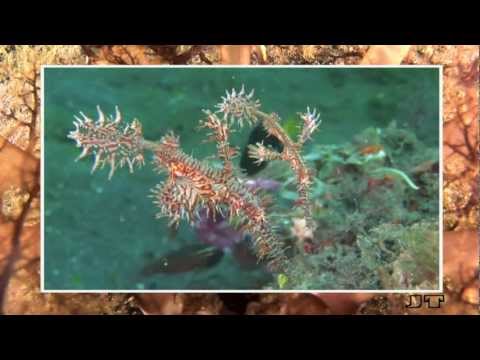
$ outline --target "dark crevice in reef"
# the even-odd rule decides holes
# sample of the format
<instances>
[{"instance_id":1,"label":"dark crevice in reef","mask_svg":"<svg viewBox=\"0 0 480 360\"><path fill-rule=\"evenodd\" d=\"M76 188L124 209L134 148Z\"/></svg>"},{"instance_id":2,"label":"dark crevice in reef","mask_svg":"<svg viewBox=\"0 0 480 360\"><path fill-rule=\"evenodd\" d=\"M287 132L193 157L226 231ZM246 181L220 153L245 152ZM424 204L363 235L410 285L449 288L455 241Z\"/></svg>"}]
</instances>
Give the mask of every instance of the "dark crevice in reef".
<instances>
[{"instance_id":1,"label":"dark crevice in reef","mask_svg":"<svg viewBox=\"0 0 480 360\"><path fill-rule=\"evenodd\" d=\"M260 295L254 294L245 294L227 293L223 293L218 295L223 303L227 313L234 315L239 314L245 314L249 302L254 301L258 301Z\"/></svg>"}]
</instances>

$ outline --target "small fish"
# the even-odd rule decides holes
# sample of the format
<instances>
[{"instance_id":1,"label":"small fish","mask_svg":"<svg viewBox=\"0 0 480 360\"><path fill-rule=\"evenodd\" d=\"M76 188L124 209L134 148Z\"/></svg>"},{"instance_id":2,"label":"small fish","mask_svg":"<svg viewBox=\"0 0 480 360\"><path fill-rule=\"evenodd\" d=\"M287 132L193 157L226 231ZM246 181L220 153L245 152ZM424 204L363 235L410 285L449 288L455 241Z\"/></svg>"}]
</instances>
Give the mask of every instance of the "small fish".
<instances>
[{"instance_id":1,"label":"small fish","mask_svg":"<svg viewBox=\"0 0 480 360\"><path fill-rule=\"evenodd\" d=\"M359 153L363 155L366 155L375 154L383 150L383 146L379 144L375 144L373 145L368 145L363 147L359 149Z\"/></svg>"},{"instance_id":2,"label":"small fish","mask_svg":"<svg viewBox=\"0 0 480 360\"><path fill-rule=\"evenodd\" d=\"M214 246L202 244L196 244L183 247L182 249L170 252L161 257L154 260L148 264L142 269L141 274L143 276L149 276L161 273L166 274L175 274L206 269L214 266L220 262L223 257L224 253L222 250Z\"/></svg>"}]
</instances>

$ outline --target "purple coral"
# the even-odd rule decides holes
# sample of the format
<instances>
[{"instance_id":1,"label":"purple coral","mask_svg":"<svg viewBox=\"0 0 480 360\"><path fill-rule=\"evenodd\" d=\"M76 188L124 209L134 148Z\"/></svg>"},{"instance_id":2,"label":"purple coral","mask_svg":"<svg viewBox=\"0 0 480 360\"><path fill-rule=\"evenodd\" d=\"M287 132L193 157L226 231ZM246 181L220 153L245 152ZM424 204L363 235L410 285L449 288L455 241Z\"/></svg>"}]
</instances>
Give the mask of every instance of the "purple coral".
<instances>
[{"instance_id":1,"label":"purple coral","mask_svg":"<svg viewBox=\"0 0 480 360\"><path fill-rule=\"evenodd\" d=\"M244 235L241 231L236 230L228 223L227 219L219 214L216 214L215 218L210 214L207 213L206 209L199 210L199 218L195 225L195 231L200 242L220 248L223 250L229 250L242 240Z\"/></svg>"}]
</instances>

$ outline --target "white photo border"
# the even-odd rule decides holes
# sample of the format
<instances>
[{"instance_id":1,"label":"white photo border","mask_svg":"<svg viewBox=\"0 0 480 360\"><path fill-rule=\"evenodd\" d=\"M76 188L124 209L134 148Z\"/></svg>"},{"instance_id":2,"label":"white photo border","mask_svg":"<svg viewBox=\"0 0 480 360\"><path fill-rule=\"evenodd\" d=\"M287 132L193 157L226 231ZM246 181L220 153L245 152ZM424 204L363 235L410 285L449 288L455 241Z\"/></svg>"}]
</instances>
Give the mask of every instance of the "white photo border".
<instances>
[{"instance_id":1,"label":"white photo border","mask_svg":"<svg viewBox=\"0 0 480 360\"><path fill-rule=\"evenodd\" d=\"M41 265L41 284L40 293L46 293L361 293L384 294L400 293L417 294L443 294L443 173L443 65L41 65L41 72L41 186L41 255L40 259ZM44 258L45 227L44 190L44 109L44 72L45 68L85 68L89 69L108 68L120 69L147 68L156 68L179 69L206 68L210 69L219 68L277 68L353 68L403 68L407 69L418 68L424 68L437 69L439 73L439 144L439 256L438 289L417 290L409 289L347 290L334 289L330 290L292 290L288 289L284 290L255 289L247 290L224 290L220 289L216 290L209 289L205 290L171 289L162 290L158 289L113 289L65 290L45 289Z\"/></svg>"}]
</instances>

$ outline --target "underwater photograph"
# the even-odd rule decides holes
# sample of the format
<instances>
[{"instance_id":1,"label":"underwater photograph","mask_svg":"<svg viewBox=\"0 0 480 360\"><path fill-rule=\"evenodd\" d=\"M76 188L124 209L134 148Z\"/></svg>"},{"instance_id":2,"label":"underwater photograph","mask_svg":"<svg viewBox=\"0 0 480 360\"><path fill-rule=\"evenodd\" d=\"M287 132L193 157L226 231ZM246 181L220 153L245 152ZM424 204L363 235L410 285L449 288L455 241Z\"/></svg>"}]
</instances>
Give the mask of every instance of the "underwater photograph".
<instances>
[{"instance_id":1,"label":"underwater photograph","mask_svg":"<svg viewBox=\"0 0 480 360\"><path fill-rule=\"evenodd\" d=\"M441 283L440 258L441 241L440 86L441 66L399 66L395 67L321 66L167 66L48 66L43 68L43 181L43 246L42 291L196 291L286 292L291 291L439 291Z\"/></svg>"}]
</instances>

